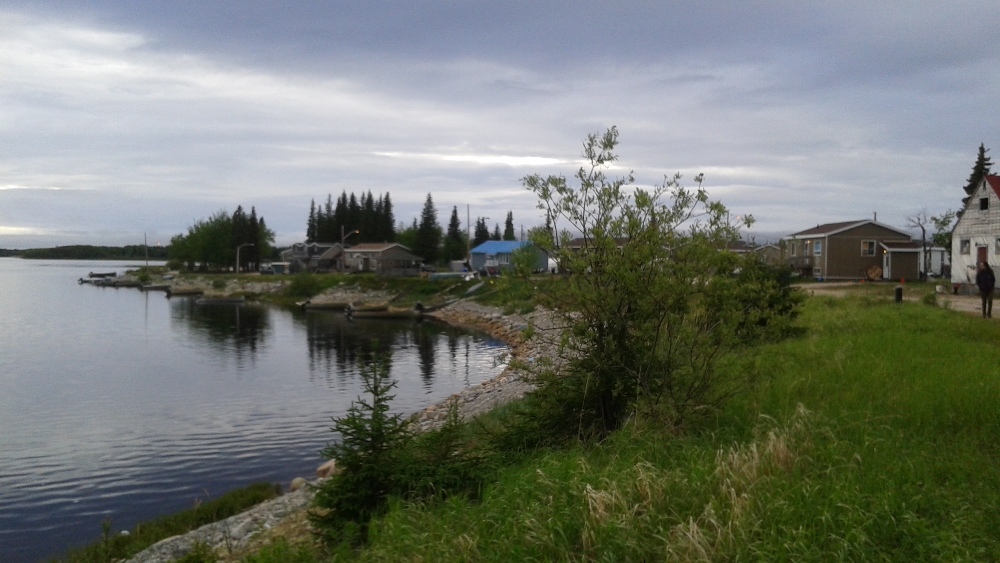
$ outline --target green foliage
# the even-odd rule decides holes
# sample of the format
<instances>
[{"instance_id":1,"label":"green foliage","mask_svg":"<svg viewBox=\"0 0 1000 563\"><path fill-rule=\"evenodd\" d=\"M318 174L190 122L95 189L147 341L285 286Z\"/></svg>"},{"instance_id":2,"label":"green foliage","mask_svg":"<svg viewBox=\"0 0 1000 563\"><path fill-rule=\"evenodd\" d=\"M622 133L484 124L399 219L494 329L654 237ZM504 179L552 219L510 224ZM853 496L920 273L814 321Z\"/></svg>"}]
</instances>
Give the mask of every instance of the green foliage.
<instances>
[{"instance_id":1,"label":"green foliage","mask_svg":"<svg viewBox=\"0 0 1000 563\"><path fill-rule=\"evenodd\" d=\"M416 235L416 239L412 248L413 252L424 259L425 264L436 264L440 257L440 249L442 238L442 230L437 219L437 213L431 196L428 192L422 212Z\"/></svg>"},{"instance_id":2,"label":"green foliage","mask_svg":"<svg viewBox=\"0 0 1000 563\"><path fill-rule=\"evenodd\" d=\"M274 232L268 229L262 217L258 218L254 208L248 217L239 205L236 211L231 217L225 209L219 211L207 220L198 220L190 227L186 235L178 234L172 238L168 253L171 262L192 271L228 270L236 266L237 248L239 248L240 268L258 269L261 258L269 256L274 239Z\"/></svg>"},{"instance_id":3,"label":"green foliage","mask_svg":"<svg viewBox=\"0 0 1000 563\"><path fill-rule=\"evenodd\" d=\"M333 431L340 436L340 441L330 445L322 452L325 457L336 460L340 473L318 487L314 503L317 510L311 513L311 519L325 539L331 543L362 544L366 539L369 520L385 511L391 494L401 488L400 480L405 462L403 455L412 439L407 422L398 414L390 414L391 391L397 383L389 379L389 363L387 355L379 355L362 369L363 385L367 398L360 397L353 403L344 416L334 419Z\"/></svg>"},{"instance_id":4,"label":"green foliage","mask_svg":"<svg viewBox=\"0 0 1000 563\"><path fill-rule=\"evenodd\" d=\"M94 544L70 551L57 560L73 563L102 563L124 559L130 557L163 539L188 532L201 526L227 518L281 494L280 486L264 483L257 483L244 488L227 493L218 498L205 501L198 499L193 509L139 524L132 529L128 535L111 535L112 523L109 518L102 521L102 538Z\"/></svg>"},{"instance_id":5,"label":"green foliage","mask_svg":"<svg viewBox=\"0 0 1000 563\"><path fill-rule=\"evenodd\" d=\"M461 229L461 224L458 217L457 207L453 207L446 236L444 240L444 257L449 260L461 260L466 258L467 252L467 238Z\"/></svg>"},{"instance_id":6,"label":"green foliage","mask_svg":"<svg viewBox=\"0 0 1000 563\"><path fill-rule=\"evenodd\" d=\"M508 211L505 221L505 226L503 234L503 240L510 241L518 240L515 232L513 219L512 212Z\"/></svg>"},{"instance_id":7,"label":"green foliage","mask_svg":"<svg viewBox=\"0 0 1000 563\"><path fill-rule=\"evenodd\" d=\"M370 191L361 194L360 201L353 191L349 197L345 190L334 205L332 195L328 194L325 206L316 206L315 199L311 201L306 231L308 242L341 242L341 234L359 231L351 240L352 243L367 242L396 242L396 233L392 202L389 193L381 195L376 200Z\"/></svg>"},{"instance_id":8,"label":"green foliage","mask_svg":"<svg viewBox=\"0 0 1000 563\"><path fill-rule=\"evenodd\" d=\"M561 343L566 361L559 374L539 372L541 386L532 400L539 404L527 412L536 417L530 435L548 439L600 436L617 428L643 405L666 417L672 425L723 401L747 382L736 373L724 378L715 368L735 349L761 338L757 333L779 325L794 309L795 301L763 267L748 261L744 263L724 249L738 237L739 224L730 223L725 206L710 200L704 188L686 189L679 184L679 174L650 190L633 187L633 175L611 179L604 173L616 160L617 131L614 127L601 136L590 134L583 146L588 165L577 171L578 188L570 187L563 177L529 176L522 183L539 198L539 207L583 236L578 250L564 246L548 249L569 277L559 291L542 296L542 303L560 314L570 331ZM775 309L771 300L781 301L789 306Z\"/></svg>"},{"instance_id":9,"label":"green foliage","mask_svg":"<svg viewBox=\"0 0 1000 563\"><path fill-rule=\"evenodd\" d=\"M1000 517L995 508L1000 499L1000 451L996 445L1000 413L994 406L1000 383L996 369L1000 327L977 318L928 307L863 296L841 299L809 298L799 320L809 331L803 336L749 349L725 369L769 374L765 383L738 397L717 417L700 419L683 434L650 420L632 419L597 445L577 444L564 449L535 451L513 459L475 502L457 496L435 505L398 504L372 524L372 542L349 560L524 561L606 560L611 561L871 561L991 560L1000 549Z\"/></svg>"},{"instance_id":10,"label":"green foliage","mask_svg":"<svg viewBox=\"0 0 1000 563\"><path fill-rule=\"evenodd\" d=\"M490 233L486 222L486 218L481 217L477 219L474 230L474 237L472 246L475 247L489 240L490 240Z\"/></svg>"},{"instance_id":11,"label":"green foliage","mask_svg":"<svg viewBox=\"0 0 1000 563\"><path fill-rule=\"evenodd\" d=\"M972 194L978 186L984 176L990 174L993 162L986 154L988 150L982 142L978 150L977 158L970 176L964 189L967 196Z\"/></svg>"},{"instance_id":12,"label":"green foliage","mask_svg":"<svg viewBox=\"0 0 1000 563\"><path fill-rule=\"evenodd\" d=\"M954 210L949 210L938 216L933 216L929 218L934 227L934 231L931 238L933 244L944 248L950 257L951 255L952 243L953 223L958 215Z\"/></svg>"},{"instance_id":13,"label":"green foliage","mask_svg":"<svg viewBox=\"0 0 1000 563\"><path fill-rule=\"evenodd\" d=\"M323 288L322 281L318 275L306 272L303 272L293 275L286 291L287 295L294 298L309 298L319 293Z\"/></svg>"}]
</instances>

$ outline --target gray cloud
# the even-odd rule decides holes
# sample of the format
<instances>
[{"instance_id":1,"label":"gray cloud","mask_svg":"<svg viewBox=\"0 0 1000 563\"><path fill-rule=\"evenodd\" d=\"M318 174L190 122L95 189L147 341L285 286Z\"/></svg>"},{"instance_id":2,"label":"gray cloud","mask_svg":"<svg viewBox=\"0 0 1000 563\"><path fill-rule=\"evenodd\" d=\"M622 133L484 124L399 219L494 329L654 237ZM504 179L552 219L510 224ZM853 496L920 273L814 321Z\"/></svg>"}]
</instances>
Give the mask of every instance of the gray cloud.
<instances>
[{"instance_id":1,"label":"gray cloud","mask_svg":"<svg viewBox=\"0 0 1000 563\"><path fill-rule=\"evenodd\" d=\"M0 14L0 143L0 247L133 242L147 231L164 240L220 209L255 206L284 244L302 236L309 202L344 192L392 193L398 220L409 223L431 192L443 218L454 205L499 222L508 209L528 227L541 221L519 178L532 173L573 175L584 135L618 125L623 165L647 185L680 171L688 178L705 171L707 188L740 214L753 213L760 233L790 232L816 223L871 216L902 227L908 213L957 207L979 143L996 141L998 91L990 72L1000 60L1000 49L987 40L1000 7L983 1L901 7L858 2L816 5L791 2L630 3L625 8L594 2L447 3L100 2L12 2Z\"/></svg>"}]
</instances>

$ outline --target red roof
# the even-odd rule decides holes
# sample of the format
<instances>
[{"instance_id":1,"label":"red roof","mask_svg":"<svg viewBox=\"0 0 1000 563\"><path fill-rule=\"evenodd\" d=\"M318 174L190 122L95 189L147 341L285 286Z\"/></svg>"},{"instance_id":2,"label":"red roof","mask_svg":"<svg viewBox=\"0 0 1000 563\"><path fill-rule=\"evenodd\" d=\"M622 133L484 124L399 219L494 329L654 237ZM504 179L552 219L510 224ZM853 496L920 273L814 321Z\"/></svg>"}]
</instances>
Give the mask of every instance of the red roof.
<instances>
[{"instance_id":1,"label":"red roof","mask_svg":"<svg viewBox=\"0 0 1000 563\"><path fill-rule=\"evenodd\" d=\"M996 195L1000 198L1000 176L996 175L986 175L984 178L989 186L990 186Z\"/></svg>"}]
</instances>

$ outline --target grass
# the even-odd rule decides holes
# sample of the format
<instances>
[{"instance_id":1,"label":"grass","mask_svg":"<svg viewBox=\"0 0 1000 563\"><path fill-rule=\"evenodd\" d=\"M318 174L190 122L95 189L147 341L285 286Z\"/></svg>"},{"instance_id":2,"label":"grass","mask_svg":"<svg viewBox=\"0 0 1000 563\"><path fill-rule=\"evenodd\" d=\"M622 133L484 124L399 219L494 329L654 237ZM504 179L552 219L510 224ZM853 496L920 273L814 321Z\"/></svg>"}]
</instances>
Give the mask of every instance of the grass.
<instances>
[{"instance_id":1,"label":"grass","mask_svg":"<svg viewBox=\"0 0 1000 563\"><path fill-rule=\"evenodd\" d=\"M68 563L102 563L119 560L130 557L163 539L187 532L206 524L218 521L239 513L257 504L275 497L281 493L280 486L266 483L257 483L227 493L215 499L203 501L199 500L192 509L139 524L132 529L128 535L111 535L112 524L108 519L104 521L102 538L90 545L70 551L56 560Z\"/></svg>"},{"instance_id":2,"label":"grass","mask_svg":"<svg viewBox=\"0 0 1000 563\"><path fill-rule=\"evenodd\" d=\"M802 313L807 335L745 353L726 369L751 370L760 377L758 386L681 434L638 419L600 445L536 452L506 468L476 503L460 498L427 505L397 503L389 514L373 524L370 545L362 551L333 554L296 548L296 560L422 561L511 560L896 560L917 561L997 559L1000 549L1000 449L996 438L1000 430L1000 374L1000 325L915 302L896 304L888 296L864 290L848 298L810 298ZM265 549L253 561L282 561ZM269 550L287 550L280 542Z\"/></svg>"}]
</instances>

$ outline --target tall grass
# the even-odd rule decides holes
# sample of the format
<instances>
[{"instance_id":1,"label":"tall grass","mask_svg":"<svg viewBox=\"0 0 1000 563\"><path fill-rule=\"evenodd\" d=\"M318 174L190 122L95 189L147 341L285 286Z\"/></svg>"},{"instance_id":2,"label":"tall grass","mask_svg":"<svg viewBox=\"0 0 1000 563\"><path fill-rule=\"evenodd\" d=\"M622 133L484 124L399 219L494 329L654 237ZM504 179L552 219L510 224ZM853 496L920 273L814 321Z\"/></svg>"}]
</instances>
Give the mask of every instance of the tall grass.
<instances>
[{"instance_id":1,"label":"tall grass","mask_svg":"<svg viewBox=\"0 0 1000 563\"><path fill-rule=\"evenodd\" d=\"M1000 324L916 303L896 304L877 295L843 299L810 298L802 314L805 336L756 349L728 368L754 371L760 384L719 413L680 433L637 419L599 445L533 453L504 470L475 503L458 497L432 505L397 503L387 515L372 524L368 548L338 557L369 561L564 560L703 561L732 560L884 560L900 561L991 560L1000 555L1000 446L996 445L1000 422Z\"/></svg>"}]
</instances>

